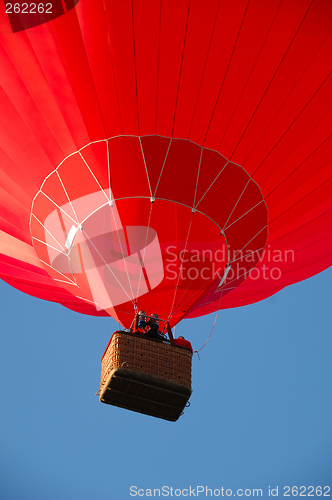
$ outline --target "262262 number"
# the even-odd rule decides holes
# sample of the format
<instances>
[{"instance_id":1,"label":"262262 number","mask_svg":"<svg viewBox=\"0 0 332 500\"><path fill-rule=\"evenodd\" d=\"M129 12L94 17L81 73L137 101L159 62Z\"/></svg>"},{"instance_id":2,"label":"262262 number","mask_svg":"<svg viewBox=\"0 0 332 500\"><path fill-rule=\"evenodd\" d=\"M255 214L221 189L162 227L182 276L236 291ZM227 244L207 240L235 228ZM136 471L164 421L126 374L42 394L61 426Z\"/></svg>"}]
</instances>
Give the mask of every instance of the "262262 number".
<instances>
[{"instance_id":1,"label":"262262 number","mask_svg":"<svg viewBox=\"0 0 332 500\"><path fill-rule=\"evenodd\" d=\"M285 486L283 496L307 496L311 497L318 496L330 496L330 487L328 486L323 487L319 486L316 487L310 486L308 488L304 486L296 487L298 486L288 487L290 486Z\"/></svg>"},{"instance_id":2,"label":"262262 number","mask_svg":"<svg viewBox=\"0 0 332 500\"><path fill-rule=\"evenodd\" d=\"M11 4L13 3L6 3L5 8L6 6L6 13L9 14L13 14L13 13L17 14L22 13L30 13L28 14L41 13L52 14L52 4L50 3L37 3L39 4L33 3L23 3L21 4L17 3Z\"/></svg>"}]
</instances>

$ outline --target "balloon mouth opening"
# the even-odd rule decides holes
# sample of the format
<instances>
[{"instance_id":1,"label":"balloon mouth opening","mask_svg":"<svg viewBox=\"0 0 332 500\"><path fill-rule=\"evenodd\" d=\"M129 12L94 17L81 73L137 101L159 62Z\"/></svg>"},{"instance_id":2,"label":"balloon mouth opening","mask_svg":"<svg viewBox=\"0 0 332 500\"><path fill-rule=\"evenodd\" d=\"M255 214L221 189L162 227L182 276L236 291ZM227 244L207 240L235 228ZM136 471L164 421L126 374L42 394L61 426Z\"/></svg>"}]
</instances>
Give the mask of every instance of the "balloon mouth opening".
<instances>
[{"instance_id":1,"label":"balloon mouth opening","mask_svg":"<svg viewBox=\"0 0 332 500\"><path fill-rule=\"evenodd\" d=\"M144 198L113 200L112 206L106 203L86 217L80 224L73 224L69 230L63 234L64 251L56 252L52 247L48 248L50 264L53 270L72 279L82 291L89 295L87 299L95 304L97 310L108 310L130 301L134 307L147 294L154 294L154 301L159 295L162 302L165 287L185 291L186 289L195 290L197 294L221 275L227 261L228 252L226 241L218 226L203 214L196 212L194 221L191 207L180 206L173 201L157 199L152 210L149 199ZM55 222L61 224L58 208L49 214L44 223L46 231L53 237ZM196 235L192 238L184 232L180 238L176 238L176 226L182 221L192 225L191 231ZM161 228L155 227L161 214L169 214L168 224ZM209 231L214 237L208 241L197 241L197 235ZM149 214L150 225L143 225L144 221L148 224L147 217L139 217L138 213ZM125 218L127 223L123 226L121 214L132 211L132 217L126 213ZM81 203L86 205L89 197L97 195L94 193L82 199ZM134 225L134 219L140 219L142 223ZM169 314L169 310L165 310L161 307L162 314Z\"/></svg>"},{"instance_id":2,"label":"balloon mouth opening","mask_svg":"<svg viewBox=\"0 0 332 500\"><path fill-rule=\"evenodd\" d=\"M263 238L257 239L253 247L264 246L267 234L264 230L267 223L266 207L260 189L250 178L243 168L230 162L218 153L203 148L189 141L152 136L142 137L123 136L92 143L66 158L44 181L33 202L30 223L31 233L35 249L47 272L63 287L77 297L94 306L97 311L103 310L119 319L119 310L128 315L139 309L154 309L163 316L180 318L206 297L214 297L218 290L226 285L231 267L247 241L251 241L263 232ZM247 215L258 206L262 208L259 222L253 216L249 221ZM186 170L188 176L183 178L182 168ZM182 177L177 182L177 171Z\"/></svg>"}]
</instances>

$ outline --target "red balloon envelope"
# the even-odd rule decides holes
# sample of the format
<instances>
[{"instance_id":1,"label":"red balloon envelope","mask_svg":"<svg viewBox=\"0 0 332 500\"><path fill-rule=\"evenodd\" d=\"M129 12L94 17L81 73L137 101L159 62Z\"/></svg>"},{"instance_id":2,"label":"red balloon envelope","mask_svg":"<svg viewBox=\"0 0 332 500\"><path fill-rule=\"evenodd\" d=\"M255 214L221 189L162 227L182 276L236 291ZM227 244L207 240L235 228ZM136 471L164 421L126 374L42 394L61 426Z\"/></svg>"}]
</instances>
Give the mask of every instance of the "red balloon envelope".
<instances>
[{"instance_id":1,"label":"red balloon envelope","mask_svg":"<svg viewBox=\"0 0 332 500\"><path fill-rule=\"evenodd\" d=\"M142 309L157 313L174 325L184 317L193 317L262 300L286 286L309 277L329 267L332 261L332 232L331 103L332 3L325 0L179 1L96 0L60 1L27 13L24 3L0 4L1 109L0 146L0 275L6 282L31 295L56 302L85 314L110 315L129 328L135 311Z\"/></svg>"}]
</instances>

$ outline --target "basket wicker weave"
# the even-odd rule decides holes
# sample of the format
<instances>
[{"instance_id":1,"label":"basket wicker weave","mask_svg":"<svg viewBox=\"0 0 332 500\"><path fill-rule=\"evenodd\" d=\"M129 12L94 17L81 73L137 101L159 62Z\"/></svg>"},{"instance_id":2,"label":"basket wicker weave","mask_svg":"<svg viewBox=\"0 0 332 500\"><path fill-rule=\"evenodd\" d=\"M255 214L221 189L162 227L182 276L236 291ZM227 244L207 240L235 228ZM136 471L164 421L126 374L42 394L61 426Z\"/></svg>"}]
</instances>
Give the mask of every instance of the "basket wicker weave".
<instances>
[{"instance_id":1,"label":"basket wicker weave","mask_svg":"<svg viewBox=\"0 0 332 500\"><path fill-rule=\"evenodd\" d=\"M173 421L178 419L187 403L191 394L191 371L192 351L186 348L173 345L127 332L117 331L113 335L102 358L102 364L100 394L100 401L109 404L125 408L134 411Z\"/></svg>"}]
</instances>

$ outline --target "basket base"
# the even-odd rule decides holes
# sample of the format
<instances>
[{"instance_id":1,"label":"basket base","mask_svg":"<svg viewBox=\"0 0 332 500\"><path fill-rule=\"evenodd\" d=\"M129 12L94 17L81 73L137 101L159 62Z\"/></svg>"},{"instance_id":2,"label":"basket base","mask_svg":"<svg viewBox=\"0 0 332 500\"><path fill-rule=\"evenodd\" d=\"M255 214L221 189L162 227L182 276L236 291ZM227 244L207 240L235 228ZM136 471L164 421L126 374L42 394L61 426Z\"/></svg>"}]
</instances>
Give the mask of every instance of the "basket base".
<instances>
[{"instance_id":1,"label":"basket base","mask_svg":"<svg viewBox=\"0 0 332 500\"><path fill-rule=\"evenodd\" d=\"M163 379L122 368L116 368L111 371L103 388L100 394L100 401L104 403L123 408L140 413L171 421L176 421L181 415L191 395L191 391L188 387L167 381Z\"/></svg>"}]
</instances>

